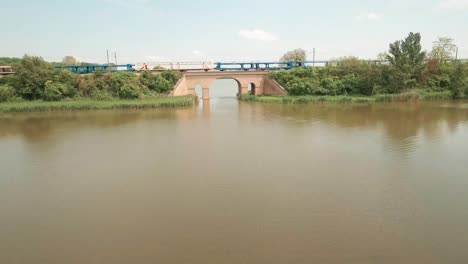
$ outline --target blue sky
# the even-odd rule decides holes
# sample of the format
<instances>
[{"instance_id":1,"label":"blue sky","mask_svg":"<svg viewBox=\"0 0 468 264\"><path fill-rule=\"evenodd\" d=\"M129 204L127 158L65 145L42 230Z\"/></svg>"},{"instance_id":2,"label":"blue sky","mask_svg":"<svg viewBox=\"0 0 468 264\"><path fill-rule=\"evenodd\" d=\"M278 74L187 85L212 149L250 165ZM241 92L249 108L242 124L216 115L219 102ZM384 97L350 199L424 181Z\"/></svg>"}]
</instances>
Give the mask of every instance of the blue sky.
<instances>
[{"instance_id":1,"label":"blue sky","mask_svg":"<svg viewBox=\"0 0 468 264\"><path fill-rule=\"evenodd\" d=\"M0 14L5 24L0 29L1 42L0 57L19 57L25 54L38 55L52 61L60 61L65 55L73 55L83 61L106 62L106 49L118 54L119 63L134 63L156 61L232 61L277 60L285 51L300 47L310 52L315 46L318 59L328 59L352 55L364 58L375 58L379 53L387 50L389 43L405 37L410 31L422 33L424 48L430 50L433 41L440 36L447 36L455 39L461 57L468 58L468 0L365 0L347 1L329 0L325 1L305 0L278 1L274 0L239 0L235 1L193 0L82 0L78 1L28 0L0 0Z\"/></svg>"}]
</instances>

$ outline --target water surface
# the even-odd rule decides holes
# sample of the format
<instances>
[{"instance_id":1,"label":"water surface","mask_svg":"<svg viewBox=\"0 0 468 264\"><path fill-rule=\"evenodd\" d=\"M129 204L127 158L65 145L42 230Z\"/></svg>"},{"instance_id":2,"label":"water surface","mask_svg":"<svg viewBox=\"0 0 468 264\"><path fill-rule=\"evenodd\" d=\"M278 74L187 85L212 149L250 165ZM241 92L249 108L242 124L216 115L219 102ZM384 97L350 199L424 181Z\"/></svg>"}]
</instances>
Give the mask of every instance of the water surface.
<instances>
[{"instance_id":1,"label":"water surface","mask_svg":"<svg viewBox=\"0 0 468 264\"><path fill-rule=\"evenodd\" d=\"M171 263L464 263L468 261L468 102L387 103L367 105L278 105L246 103L223 97L193 108L138 111L101 111L1 114L0 119L0 263L13 264Z\"/></svg>"}]
</instances>

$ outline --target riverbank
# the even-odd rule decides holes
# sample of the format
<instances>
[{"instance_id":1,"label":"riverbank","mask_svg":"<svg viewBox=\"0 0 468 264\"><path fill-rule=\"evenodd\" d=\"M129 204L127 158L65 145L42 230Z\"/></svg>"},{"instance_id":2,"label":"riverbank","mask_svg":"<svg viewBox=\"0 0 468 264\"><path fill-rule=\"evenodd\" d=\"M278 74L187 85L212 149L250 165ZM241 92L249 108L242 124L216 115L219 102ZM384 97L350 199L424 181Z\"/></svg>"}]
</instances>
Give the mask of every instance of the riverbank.
<instances>
[{"instance_id":1,"label":"riverbank","mask_svg":"<svg viewBox=\"0 0 468 264\"><path fill-rule=\"evenodd\" d=\"M344 95L336 96L263 96L243 95L239 97L239 100L246 101L268 103L298 104L313 103L366 103L389 102L400 102L419 101L442 100L451 100L453 97L450 91L445 91L441 92L412 92L397 94L387 94L371 96L354 96L352 95L348 96Z\"/></svg>"},{"instance_id":2,"label":"riverbank","mask_svg":"<svg viewBox=\"0 0 468 264\"><path fill-rule=\"evenodd\" d=\"M118 99L106 101L101 101L90 99L67 100L55 102L41 101L34 101L14 102L0 103L0 112L22 112L55 111L80 110L100 110L123 109L138 109L161 108L179 107L190 106L194 104L194 97L190 96L183 96L181 97L160 97L148 99L122 100Z\"/></svg>"}]
</instances>

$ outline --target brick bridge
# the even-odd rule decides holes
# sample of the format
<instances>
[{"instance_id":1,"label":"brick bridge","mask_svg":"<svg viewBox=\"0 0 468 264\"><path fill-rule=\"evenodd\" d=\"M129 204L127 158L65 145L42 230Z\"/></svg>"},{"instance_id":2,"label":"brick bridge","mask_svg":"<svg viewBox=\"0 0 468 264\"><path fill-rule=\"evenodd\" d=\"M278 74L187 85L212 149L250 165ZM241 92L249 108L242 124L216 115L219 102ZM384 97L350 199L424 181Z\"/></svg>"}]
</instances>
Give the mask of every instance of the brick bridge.
<instances>
[{"instance_id":1,"label":"brick bridge","mask_svg":"<svg viewBox=\"0 0 468 264\"><path fill-rule=\"evenodd\" d=\"M251 93L255 95L286 95L287 93L285 89L275 81L269 78L267 71L213 71L209 72L186 72L175 86L171 94L172 96L195 95L195 87L198 85L202 87L202 96L205 101L211 97L209 95L211 87L213 81L220 79L232 79L236 81L238 85L238 95L247 94L249 91L249 85L251 88Z\"/></svg>"}]
</instances>

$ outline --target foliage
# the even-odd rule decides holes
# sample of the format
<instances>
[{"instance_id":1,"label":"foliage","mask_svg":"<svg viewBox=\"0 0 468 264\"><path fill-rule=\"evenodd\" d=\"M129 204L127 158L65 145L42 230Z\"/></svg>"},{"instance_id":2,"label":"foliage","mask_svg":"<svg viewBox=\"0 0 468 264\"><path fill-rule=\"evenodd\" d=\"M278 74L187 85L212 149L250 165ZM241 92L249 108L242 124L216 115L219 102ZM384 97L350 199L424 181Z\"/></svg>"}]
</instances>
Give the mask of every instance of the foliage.
<instances>
[{"instance_id":1,"label":"foliage","mask_svg":"<svg viewBox=\"0 0 468 264\"><path fill-rule=\"evenodd\" d=\"M137 82L136 75L132 73L126 72L119 72L111 74L111 75L109 79L110 88L110 92L115 96L119 96L120 88L129 83L136 84Z\"/></svg>"},{"instance_id":2,"label":"foliage","mask_svg":"<svg viewBox=\"0 0 468 264\"><path fill-rule=\"evenodd\" d=\"M0 102L7 102L13 99L16 95L15 89L11 86L7 85L0 85Z\"/></svg>"},{"instance_id":3,"label":"foliage","mask_svg":"<svg viewBox=\"0 0 468 264\"><path fill-rule=\"evenodd\" d=\"M166 71L161 72L161 76L165 79L170 82L171 86L174 86L182 76L183 75L179 72L171 71L166 70Z\"/></svg>"},{"instance_id":4,"label":"foliage","mask_svg":"<svg viewBox=\"0 0 468 264\"><path fill-rule=\"evenodd\" d=\"M450 76L451 76L450 89L454 98L463 98L465 97L467 92L468 92L468 81L467 77L468 77L467 73L465 72L464 65L460 63L456 63L456 64L453 69Z\"/></svg>"},{"instance_id":5,"label":"foliage","mask_svg":"<svg viewBox=\"0 0 468 264\"><path fill-rule=\"evenodd\" d=\"M134 84L124 84L120 89L119 93L119 97L122 99L134 99L139 98L142 93L142 92L139 86Z\"/></svg>"},{"instance_id":6,"label":"foliage","mask_svg":"<svg viewBox=\"0 0 468 264\"><path fill-rule=\"evenodd\" d=\"M58 101L66 97L68 93L68 89L66 85L62 83L50 81L47 81L45 85L44 95L44 99L48 101Z\"/></svg>"},{"instance_id":7,"label":"foliage","mask_svg":"<svg viewBox=\"0 0 468 264\"><path fill-rule=\"evenodd\" d=\"M139 78L140 83L145 86L150 90L159 93L167 93L176 83L181 77L180 73L170 71L166 71L159 73L155 73L150 72L146 71L142 72Z\"/></svg>"},{"instance_id":8,"label":"foliage","mask_svg":"<svg viewBox=\"0 0 468 264\"><path fill-rule=\"evenodd\" d=\"M0 58L0 66L12 66L14 72L21 63L21 59L19 58L1 57Z\"/></svg>"},{"instance_id":9,"label":"foliage","mask_svg":"<svg viewBox=\"0 0 468 264\"><path fill-rule=\"evenodd\" d=\"M33 57L25 55L21 61L16 74L19 80L18 85L18 91L24 98L29 99L37 99L42 98L44 92L45 84L50 78L53 74L54 70L49 63L45 61L40 57Z\"/></svg>"},{"instance_id":10,"label":"foliage","mask_svg":"<svg viewBox=\"0 0 468 264\"><path fill-rule=\"evenodd\" d=\"M97 90L92 92L91 97L92 99L100 101L109 101L113 99L113 95L106 91L103 91Z\"/></svg>"},{"instance_id":11,"label":"foliage","mask_svg":"<svg viewBox=\"0 0 468 264\"><path fill-rule=\"evenodd\" d=\"M421 41L421 37L420 33L415 33L411 32L404 40L400 40L390 44L389 54L386 57L395 70L398 70L399 79L401 80L398 87L395 87L399 90L407 88L415 88L424 68L423 63L426 57L426 52L422 51Z\"/></svg>"},{"instance_id":12,"label":"foliage","mask_svg":"<svg viewBox=\"0 0 468 264\"><path fill-rule=\"evenodd\" d=\"M281 62L285 62L289 61L298 62L305 61L307 57L306 52L305 50L301 49L295 49L284 54L280 59Z\"/></svg>"}]
</instances>

